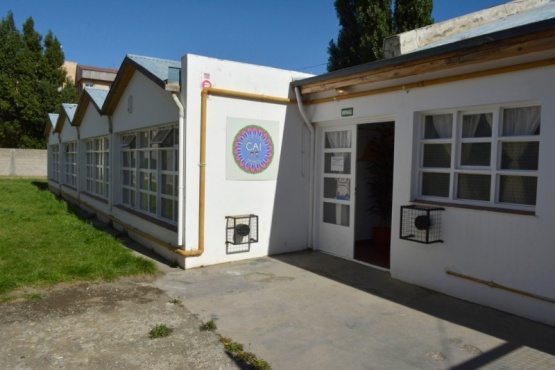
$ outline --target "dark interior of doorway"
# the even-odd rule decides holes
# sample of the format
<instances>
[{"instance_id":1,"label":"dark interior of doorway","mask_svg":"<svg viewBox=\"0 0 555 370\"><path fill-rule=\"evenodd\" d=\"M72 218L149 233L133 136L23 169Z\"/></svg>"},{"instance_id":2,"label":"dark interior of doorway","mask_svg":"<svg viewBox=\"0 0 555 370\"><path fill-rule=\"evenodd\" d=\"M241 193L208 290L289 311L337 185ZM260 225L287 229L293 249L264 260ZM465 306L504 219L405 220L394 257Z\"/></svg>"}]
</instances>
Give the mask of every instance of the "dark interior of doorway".
<instances>
[{"instance_id":1,"label":"dark interior of doorway","mask_svg":"<svg viewBox=\"0 0 555 370\"><path fill-rule=\"evenodd\" d=\"M357 126L356 203L355 212L355 234L354 259L386 269L390 269L391 206L389 206L389 214L381 214L371 191L371 185L376 175L370 169L372 163L391 163L392 169L393 157L393 146L394 122L382 122L380 123L363 124ZM378 172L386 178L385 184L392 184L393 171ZM388 139L388 133L391 145L388 151L378 144L383 143L382 138ZM385 238L378 238L375 229L385 233ZM389 192L387 203L391 204L391 192ZM380 148L376 149L377 143Z\"/></svg>"}]
</instances>

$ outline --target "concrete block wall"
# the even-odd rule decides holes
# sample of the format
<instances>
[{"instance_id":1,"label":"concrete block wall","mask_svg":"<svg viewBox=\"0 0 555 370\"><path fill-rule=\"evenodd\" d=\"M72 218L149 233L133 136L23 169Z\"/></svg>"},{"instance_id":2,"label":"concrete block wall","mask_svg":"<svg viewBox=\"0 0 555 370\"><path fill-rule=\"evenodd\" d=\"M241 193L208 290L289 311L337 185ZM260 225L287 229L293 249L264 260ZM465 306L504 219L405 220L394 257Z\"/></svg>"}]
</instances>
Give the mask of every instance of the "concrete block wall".
<instances>
[{"instance_id":1,"label":"concrete block wall","mask_svg":"<svg viewBox=\"0 0 555 370\"><path fill-rule=\"evenodd\" d=\"M38 177L47 177L47 150L29 149L4 149L3 147L0 151L0 176Z\"/></svg>"}]
</instances>

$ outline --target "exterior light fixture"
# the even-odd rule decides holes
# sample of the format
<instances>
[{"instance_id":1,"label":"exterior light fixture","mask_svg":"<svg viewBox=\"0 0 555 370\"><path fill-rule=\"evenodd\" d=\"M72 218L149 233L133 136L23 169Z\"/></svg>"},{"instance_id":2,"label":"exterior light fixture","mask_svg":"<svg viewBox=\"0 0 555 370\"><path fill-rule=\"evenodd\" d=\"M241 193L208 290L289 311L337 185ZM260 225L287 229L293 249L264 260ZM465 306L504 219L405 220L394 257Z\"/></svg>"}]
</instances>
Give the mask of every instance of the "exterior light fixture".
<instances>
[{"instance_id":1,"label":"exterior light fixture","mask_svg":"<svg viewBox=\"0 0 555 370\"><path fill-rule=\"evenodd\" d=\"M338 95L343 95L347 93L347 88L343 87L339 87L335 89L335 90Z\"/></svg>"}]
</instances>

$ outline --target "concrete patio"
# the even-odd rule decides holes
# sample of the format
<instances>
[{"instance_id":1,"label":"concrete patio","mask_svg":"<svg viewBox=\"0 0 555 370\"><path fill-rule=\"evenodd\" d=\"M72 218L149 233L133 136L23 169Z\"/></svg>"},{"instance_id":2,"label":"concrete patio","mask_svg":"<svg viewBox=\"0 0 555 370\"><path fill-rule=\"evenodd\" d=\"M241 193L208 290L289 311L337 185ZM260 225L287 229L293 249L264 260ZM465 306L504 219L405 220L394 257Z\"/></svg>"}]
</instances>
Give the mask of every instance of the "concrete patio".
<instances>
[{"instance_id":1,"label":"concrete patio","mask_svg":"<svg viewBox=\"0 0 555 370\"><path fill-rule=\"evenodd\" d=\"M245 345L245 349L268 361L274 369L505 369L555 369L555 328L495 310L453 298L392 279L387 272L321 253L307 251L189 270L169 270L155 282L171 296L182 300L184 305L203 321L215 320L219 333Z\"/></svg>"}]
</instances>

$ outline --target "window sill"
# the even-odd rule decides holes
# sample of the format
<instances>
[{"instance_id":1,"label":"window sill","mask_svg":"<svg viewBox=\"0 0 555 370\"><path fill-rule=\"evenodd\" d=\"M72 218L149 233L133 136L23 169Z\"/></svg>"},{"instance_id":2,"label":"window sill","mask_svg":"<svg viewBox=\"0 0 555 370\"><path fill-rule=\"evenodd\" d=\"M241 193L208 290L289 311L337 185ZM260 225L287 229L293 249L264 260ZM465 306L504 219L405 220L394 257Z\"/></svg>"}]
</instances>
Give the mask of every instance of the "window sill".
<instances>
[{"instance_id":1,"label":"window sill","mask_svg":"<svg viewBox=\"0 0 555 370\"><path fill-rule=\"evenodd\" d=\"M419 199L415 199L410 202L425 205L430 205L446 207L454 208L458 208L483 211L521 215L528 216L534 216L536 215L534 211L519 210L515 209L506 208L502 208L483 206L464 204L446 202L432 201Z\"/></svg>"},{"instance_id":2,"label":"window sill","mask_svg":"<svg viewBox=\"0 0 555 370\"><path fill-rule=\"evenodd\" d=\"M156 225L164 228L177 233L177 226L170 223L148 215L118 203L115 207L131 214L135 216L143 219Z\"/></svg>"}]
</instances>

